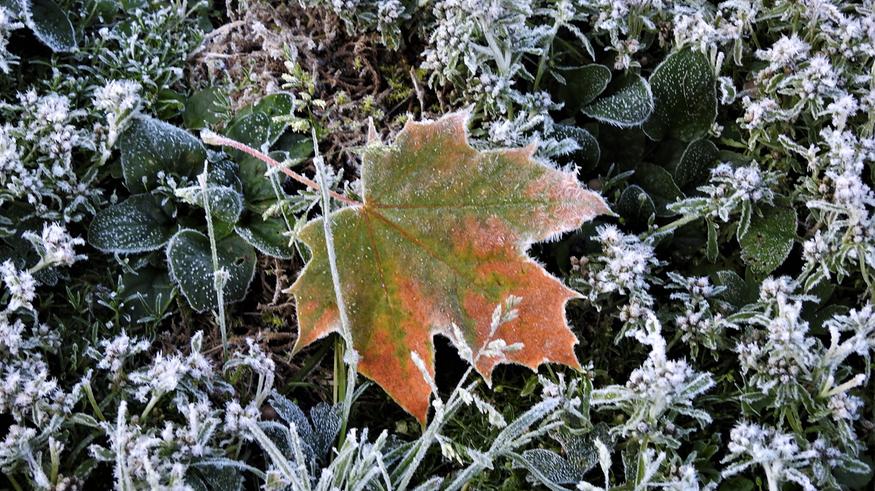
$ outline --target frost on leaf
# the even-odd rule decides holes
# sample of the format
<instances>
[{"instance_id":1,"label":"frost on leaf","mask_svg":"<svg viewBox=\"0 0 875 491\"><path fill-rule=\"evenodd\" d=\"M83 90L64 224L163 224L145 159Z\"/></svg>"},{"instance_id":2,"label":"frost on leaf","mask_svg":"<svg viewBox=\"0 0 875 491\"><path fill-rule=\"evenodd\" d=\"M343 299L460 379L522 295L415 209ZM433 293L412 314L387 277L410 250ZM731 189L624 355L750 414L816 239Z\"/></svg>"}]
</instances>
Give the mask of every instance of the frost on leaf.
<instances>
[{"instance_id":1,"label":"frost on leaf","mask_svg":"<svg viewBox=\"0 0 875 491\"><path fill-rule=\"evenodd\" d=\"M77 49L77 43L74 28L64 10L52 0L19 0L20 6L24 15L25 22L38 40L55 52L71 52Z\"/></svg>"},{"instance_id":2,"label":"frost on leaf","mask_svg":"<svg viewBox=\"0 0 875 491\"><path fill-rule=\"evenodd\" d=\"M113 253L138 253L158 249L168 241L175 231L175 226L162 207L158 198L148 194L133 195L123 202L111 206L98 212L89 228L88 237L89 243L101 251Z\"/></svg>"},{"instance_id":3,"label":"frost on leaf","mask_svg":"<svg viewBox=\"0 0 875 491\"><path fill-rule=\"evenodd\" d=\"M181 129L155 119L144 116L138 116L133 118L127 129L120 135L119 142L122 170L126 186L129 191L136 193L149 191L158 186L160 173L192 177L203 170L206 151L198 139Z\"/></svg>"},{"instance_id":4,"label":"frost on leaf","mask_svg":"<svg viewBox=\"0 0 875 491\"><path fill-rule=\"evenodd\" d=\"M649 84L637 74L630 74L618 81L615 91L611 94L597 99L582 109L584 114L604 123L623 128L639 126L646 121L653 111L653 98Z\"/></svg>"},{"instance_id":5,"label":"frost on leaf","mask_svg":"<svg viewBox=\"0 0 875 491\"><path fill-rule=\"evenodd\" d=\"M655 104L653 115L644 125L643 129L652 139L660 140L668 136L685 141L690 141L706 136L717 115L716 81L713 69L705 54L690 50L682 50L671 55L657 67L650 78Z\"/></svg>"},{"instance_id":6,"label":"frost on leaf","mask_svg":"<svg viewBox=\"0 0 875 491\"><path fill-rule=\"evenodd\" d=\"M434 122L408 123L392 145L370 144L365 151L362 169L363 205L345 208L331 214L338 269L355 347L360 355L359 371L382 386L393 399L422 422L426 420L429 404L430 387L410 358L413 350L434 374L433 336L438 333L456 339L450 332L452 323L460 328L470 349L477 353L488 341L493 309L511 295L521 297L517 318L500 326L495 336L510 344L523 342L523 348L499 358L485 356L478 359L476 369L488 380L496 364L505 362L521 364L533 369L547 361L579 367L573 348L578 341L567 325L564 308L567 301L578 296L526 255L529 245L574 229L598 214L611 213L600 196L581 187L575 175L547 167L532 160L532 148L478 152L467 143L464 114L454 113ZM299 235L314 255L291 289L296 299L299 330L296 350L340 329L321 218L308 223Z\"/></svg>"},{"instance_id":7,"label":"frost on leaf","mask_svg":"<svg viewBox=\"0 0 875 491\"><path fill-rule=\"evenodd\" d=\"M217 299L210 243L207 236L195 230L185 229L176 233L168 244L166 253L171 275L190 304L196 311L202 312L216 307ZM225 303L238 302L244 298L255 271L256 255L254 249L247 243L235 235L231 235L217 242L216 246L219 266L226 271L227 275L223 290Z\"/></svg>"}]
</instances>

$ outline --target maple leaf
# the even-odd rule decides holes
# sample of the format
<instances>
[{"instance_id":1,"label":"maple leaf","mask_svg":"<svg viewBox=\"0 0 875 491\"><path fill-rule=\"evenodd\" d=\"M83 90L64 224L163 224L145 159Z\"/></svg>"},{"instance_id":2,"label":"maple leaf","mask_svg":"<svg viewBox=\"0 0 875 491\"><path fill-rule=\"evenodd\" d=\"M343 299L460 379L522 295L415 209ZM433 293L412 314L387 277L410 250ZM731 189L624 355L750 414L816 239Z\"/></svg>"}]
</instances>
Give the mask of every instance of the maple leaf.
<instances>
[{"instance_id":1,"label":"maple leaf","mask_svg":"<svg viewBox=\"0 0 875 491\"><path fill-rule=\"evenodd\" d=\"M578 343L565 318L565 302L579 296L526 255L531 244L577 228L585 221L610 211L600 196L581 187L575 175L548 167L533 160L534 147L480 152L468 145L465 113L453 113L434 122L408 122L392 144L372 143L365 150L361 172L363 204L344 208L330 214L341 286L354 346L360 357L358 371L381 386L398 404L422 422L427 418L431 388L410 358L414 350L434 375L433 335L443 334L452 340L452 324L459 327L469 348L476 354L492 339L501 338L509 344L522 343L522 348L500 357L478 357L475 368L488 381L497 363L516 363L535 369L543 362L556 362L579 368L573 345ZM308 223L299 235L314 255L290 289L296 299L299 333L294 351L342 328L334 293L321 217ZM503 324L490 339L493 309L510 296L521 297L516 318Z\"/></svg>"}]
</instances>

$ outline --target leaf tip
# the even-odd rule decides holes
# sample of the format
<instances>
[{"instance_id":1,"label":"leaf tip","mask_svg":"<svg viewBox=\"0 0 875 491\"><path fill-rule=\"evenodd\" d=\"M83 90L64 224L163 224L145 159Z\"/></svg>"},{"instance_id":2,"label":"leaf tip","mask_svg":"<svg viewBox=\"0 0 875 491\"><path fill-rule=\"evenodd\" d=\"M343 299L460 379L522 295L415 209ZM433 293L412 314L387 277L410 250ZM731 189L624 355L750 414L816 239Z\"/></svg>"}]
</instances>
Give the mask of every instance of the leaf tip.
<instances>
[{"instance_id":1,"label":"leaf tip","mask_svg":"<svg viewBox=\"0 0 875 491\"><path fill-rule=\"evenodd\" d=\"M368 117L368 126L367 143L368 145L377 144L381 144L381 139L379 134L375 127L372 117Z\"/></svg>"}]
</instances>

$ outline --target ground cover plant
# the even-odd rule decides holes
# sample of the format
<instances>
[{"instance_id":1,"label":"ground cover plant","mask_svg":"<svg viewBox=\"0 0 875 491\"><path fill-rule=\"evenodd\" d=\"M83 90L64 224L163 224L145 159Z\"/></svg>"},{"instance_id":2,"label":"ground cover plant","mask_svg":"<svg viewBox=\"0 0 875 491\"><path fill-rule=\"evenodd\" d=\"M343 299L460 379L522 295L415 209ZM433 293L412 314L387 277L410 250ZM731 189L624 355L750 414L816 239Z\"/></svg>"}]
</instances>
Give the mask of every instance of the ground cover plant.
<instances>
[{"instance_id":1,"label":"ground cover plant","mask_svg":"<svg viewBox=\"0 0 875 491\"><path fill-rule=\"evenodd\" d=\"M582 490L761 490L872 489L875 428L871 356L875 343L875 192L875 3L809 0L695 2L656 0L326 0L224 2L201 0L0 0L0 485L3 489Z\"/></svg>"}]
</instances>

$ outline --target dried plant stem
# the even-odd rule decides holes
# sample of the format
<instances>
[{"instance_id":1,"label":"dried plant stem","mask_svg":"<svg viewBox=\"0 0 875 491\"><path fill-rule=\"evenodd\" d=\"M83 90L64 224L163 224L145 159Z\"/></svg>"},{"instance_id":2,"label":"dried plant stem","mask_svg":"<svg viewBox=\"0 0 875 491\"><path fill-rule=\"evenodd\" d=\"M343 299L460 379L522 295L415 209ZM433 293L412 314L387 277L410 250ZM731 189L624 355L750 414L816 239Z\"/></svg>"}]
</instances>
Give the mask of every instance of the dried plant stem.
<instances>
[{"instance_id":1,"label":"dried plant stem","mask_svg":"<svg viewBox=\"0 0 875 491\"><path fill-rule=\"evenodd\" d=\"M331 213L329 195L323 159L319 152L318 143L315 130L311 130L314 149L314 164L320 184L319 188L322 194L323 226L331 276L339 314L341 326L340 334L345 344L344 355L348 368L345 382L340 376L338 382L344 382L341 425L341 429L339 435L340 441L344 441L355 387L358 359L353 343L352 334L342 290L335 249L330 217ZM335 365L336 374L342 374L342 367ZM342 388L338 383L338 389Z\"/></svg>"},{"instance_id":2,"label":"dried plant stem","mask_svg":"<svg viewBox=\"0 0 875 491\"><path fill-rule=\"evenodd\" d=\"M203 206L207 224L208 236L210 244L212 260L214 285L217 297L217 313L222 342L223 354L227 355L227 330L224 305L224 286L227 280L225 270L219 266L217 248L209 198L209 192L207 184L208 172L208 161L205 161L203 174L199 175L199 182L201 187Z\"/></svg>"},{"instance_id":3,"label":"dried plant stem","mask_svg":"<svg viewBox=\"0 0 875 491\"><path fill-rule=\"evenodd\" d=\"M246 153L279 170L291 178L315 190L321 190L321 186L314 181L285 167L279 162L268 155L240 142L217 134L208 130L201 131L201 139L208 144L222 146L227 146ZM334 191L328 189L328 194L339 201L352 206L362 206L360 202L353 200Z\"/></svg>"}]
</instances>

